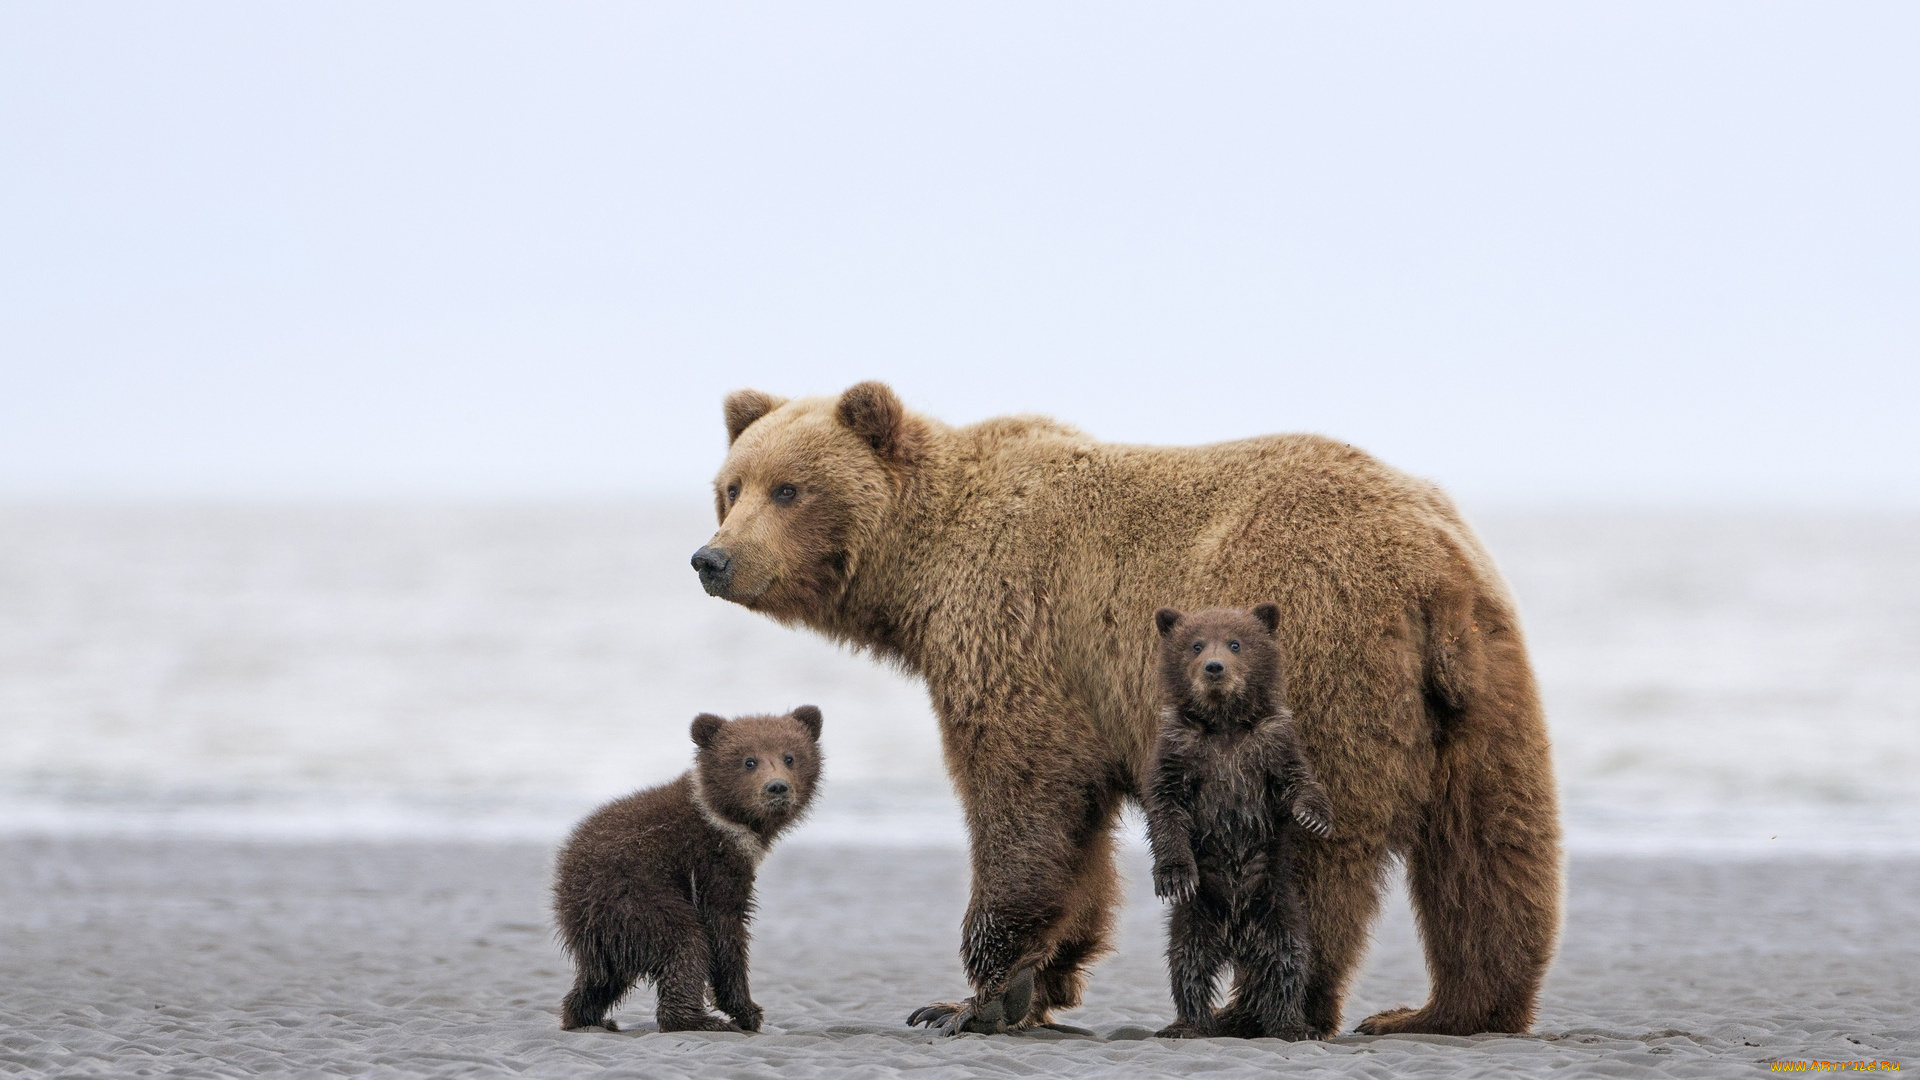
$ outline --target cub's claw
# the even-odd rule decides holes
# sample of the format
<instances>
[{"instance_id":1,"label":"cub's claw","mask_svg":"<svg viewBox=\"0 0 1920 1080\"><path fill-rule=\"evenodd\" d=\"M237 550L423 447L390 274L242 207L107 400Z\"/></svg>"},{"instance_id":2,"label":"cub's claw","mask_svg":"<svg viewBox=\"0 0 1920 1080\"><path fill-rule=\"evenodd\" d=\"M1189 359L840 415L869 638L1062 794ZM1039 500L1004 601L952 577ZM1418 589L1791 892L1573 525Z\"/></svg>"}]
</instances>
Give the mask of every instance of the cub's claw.
<instances>
[{"instance_id":1,"label":"cub's claw","mask_svg":"<svg viewBox=\"0 0 1920 1080\"><path fill-rule=\"evenodd\" d=\"M1169 864L1155 867L1153 874L1155 896L1178 903L1191 900L1197 891L1197 869L1191 864Z\"/></svg>"}]
</instances>

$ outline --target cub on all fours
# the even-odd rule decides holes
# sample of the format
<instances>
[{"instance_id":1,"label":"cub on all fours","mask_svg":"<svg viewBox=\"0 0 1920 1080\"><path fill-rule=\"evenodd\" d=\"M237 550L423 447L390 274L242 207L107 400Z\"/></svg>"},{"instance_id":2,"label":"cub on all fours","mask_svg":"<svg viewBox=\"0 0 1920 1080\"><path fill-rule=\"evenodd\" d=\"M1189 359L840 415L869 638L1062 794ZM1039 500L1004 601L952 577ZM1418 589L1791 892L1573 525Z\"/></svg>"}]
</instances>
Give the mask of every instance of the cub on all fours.
<instances>
[{"instance_id":1,"label":"cub on all fours","mask_svg":"<svg viewBox=\"0 0 1920 1080\"><path fill-rule=\"evenodd\" d=\"M1156 894L1170 900L1168 965L1178 1020L1158 1033L1161 1037L1237 1037L1321 1038L1330 1033L1309 1027L1304 1007L1313 957L1296 869L1304 835L1326 838L1331 832L1330 802L1300 750L1281 680L1277 606L1263 603L1249 611L1218 608L1187 615L1166 607L1155 613L1161 640L1160 673L1164 713L1144 796ZM1235 979L1232 1001L1217 1013L1213 1006L1217 978L1229 966Z\"/></svg>"},{"instance_id":2,"label":"cub on all fours","mask_svg":"<svg viewBox=\"0 0 1920 1080\"><path fill-rule=\"evenodd\" d=\"M807 810L821 776L821 710L803 705L785 716L748 716L729 721L708 713L696 717L690 730L697 749L693 769L668 784L641 791L606 805L578 824L559 856L554 887L555 912L561 938L576 967L576 983L562 1003L562 1027L618 1029L606 1014L642 977L655 984L659 1030L759 1030L764 1012L751 999L748 980L748 946L755 871L776 837ZM708 1012L708 992L732 1023Z\"/></svg>"}]
</instances>

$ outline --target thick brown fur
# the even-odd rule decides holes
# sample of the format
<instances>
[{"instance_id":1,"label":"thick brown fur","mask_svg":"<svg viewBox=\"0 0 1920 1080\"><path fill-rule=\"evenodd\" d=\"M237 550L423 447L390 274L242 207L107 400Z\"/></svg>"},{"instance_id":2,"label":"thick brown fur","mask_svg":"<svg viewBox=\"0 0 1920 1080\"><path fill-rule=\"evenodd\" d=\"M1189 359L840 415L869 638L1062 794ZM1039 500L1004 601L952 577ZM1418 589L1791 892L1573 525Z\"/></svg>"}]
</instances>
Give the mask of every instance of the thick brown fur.
<instances>
[{"instance_id":1,"label":"thick brown fur","mask_svg":"<svg viewBox=\"0 0 1920 1080\"><path fill-rule=\"evenodd\" d=\"M558 858L553 902L562 942L576 964L576 982L562 1004L562 1026L570 1030L593 1027L618 1030L606 1013L643 977L657 986L659 1030L759 1030L763 1013L750 997L747 968L748 926L754 907L753 886L756 867L778 834L804 814L819 783L821 713L805 705L788 715L745 717L729 721L708 713L695 718L691 730L697 749L694 768L669 784L635 793L601 808L578 825ZM709 991L715 1004L733 1019L731 1023L706 1011Z\"/></svg>"},{"instance_id":2,"label":"thick brown fur","mask_svg":"<svg viewBox=\"0 0 1920 1080\"><path fill-rule=\"evenodd\" d=\"M1164 603L1187 609L1278 602L1288 691L1302 743L1327 789L1338 822L1330 838L1302 851L1300 874L1316 957L1305 1010L1315 1030L1339 1030L1343 993L1364 951L1390 853L1405 856L1433 991L1424 1007L1369 1017L1362 1031L1452 1033L1526 1030L1557 936L1561 905L1559 823L1547 732L1512 598L1489 558L1445 494L1342 443L1310 435L1269 436L1189 449L1106 444L1044 417L1010 417L955 428L904 409L884 384L864 382L839 397L784 401L746 390L727 399L728 427L743 419L714 484L721 527L694 560L710 593L871 651L925 679L971 837L974 880L961 951L974 999L922 1015L954 1030L1040 1023L1079 1002L1085 966L1104 951L1116 894L1110 835L1122 801L1139 790L1157 731L1153 610Z\"/></svg>"},{"instance_id":3,"label":"thick brown fur","mask_svg":"<svg viewBox=\"0 0 1920 1080\"><path fill-rule=\"evenodd\" d=\"M1160 1036L1318 1038L1330 1033L1308 1026L1303 1008L1312 955L1296 867L1305 834L1323 838L1331 832L1329 801L1300 750L1282 688L1277 605L1263 603L1250 612L1220 607L1188 615L1164 607L1154 616L1161 636L1161 703L1164 715L1144 796L1156 894L1170 901L1168 966L1178 1018ZM1234 1000L1218 1015L1212 1005L1219 973L1230 966L1234 974Z\"/></svg>"}]
</instances>

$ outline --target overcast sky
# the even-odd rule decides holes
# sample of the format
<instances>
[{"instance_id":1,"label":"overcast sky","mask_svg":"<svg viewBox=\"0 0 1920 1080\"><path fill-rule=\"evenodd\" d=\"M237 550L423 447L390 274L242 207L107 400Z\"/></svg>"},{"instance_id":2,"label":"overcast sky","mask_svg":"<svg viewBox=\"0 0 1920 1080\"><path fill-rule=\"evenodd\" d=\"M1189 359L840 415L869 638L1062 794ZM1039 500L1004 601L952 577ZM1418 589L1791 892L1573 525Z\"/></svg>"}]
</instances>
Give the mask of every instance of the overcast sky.
<instances>
[{"instance_id":1,"label":"overcast sky","mask_svg":"<svg viewBox=\"0 0 1920 1080\"><path fill-rule=\"evenodd\" d=\"M0 497L542 498L702 491L723 449L718 399L743 384L788 394L833 392L864 377L890 380L910 405L951 421L1041 410L1114 440L1193 443L1279 430L1325 431L1484 502L1920 505L1920 6L1905 4L1120 4L1082 4L28 4L0 6Z\"/></svg>"}]
</instances>

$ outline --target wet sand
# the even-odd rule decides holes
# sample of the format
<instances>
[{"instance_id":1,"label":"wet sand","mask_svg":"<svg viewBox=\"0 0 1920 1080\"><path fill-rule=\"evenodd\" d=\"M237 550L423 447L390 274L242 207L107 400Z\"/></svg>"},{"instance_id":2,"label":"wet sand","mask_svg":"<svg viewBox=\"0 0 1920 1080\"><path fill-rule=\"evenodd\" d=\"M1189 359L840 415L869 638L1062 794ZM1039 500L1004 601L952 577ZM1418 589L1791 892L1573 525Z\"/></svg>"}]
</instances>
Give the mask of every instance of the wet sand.
<instances>
[{"instance_id":1,"label":"wet sand","mask_svg":"<svg viewBox=\"0 0 1920 1080\"><path fill-rule=\"evenodd\" d=\"M963 854L954 850L788 845L764 864L753 958L754 995L766 1010L766 1033L754 1036L651 1033L651 995L638 991L616 1013L628 1032L562 1033L555 1018L570 975L549 928L545 888L552 850L532 844L239 843L207 840L14 837L0 840L0 1073L19 1075L606 1076L668 1077L1254 1075L1752 1075L1770 1060L1920 1061L1920 858L1766 860L1581 856L1572 861L1567 931L1531 1036L1340 1038L1327 1043L1144 1038L1171 1015L1160 957L1160 918L1137 850L1126 853L1130 887L1116 954L1097 966L1085 1006L1064 1018L1098 1035L934 1038L901 1023L912 1007L962 991L955 947L966 882ZM1420 1001L1425 983L1411 920L1397 899L1383 916L1372 957L1349 1002L1348 1026L1373 1009Z\"/></svg>"}]
</instances>

